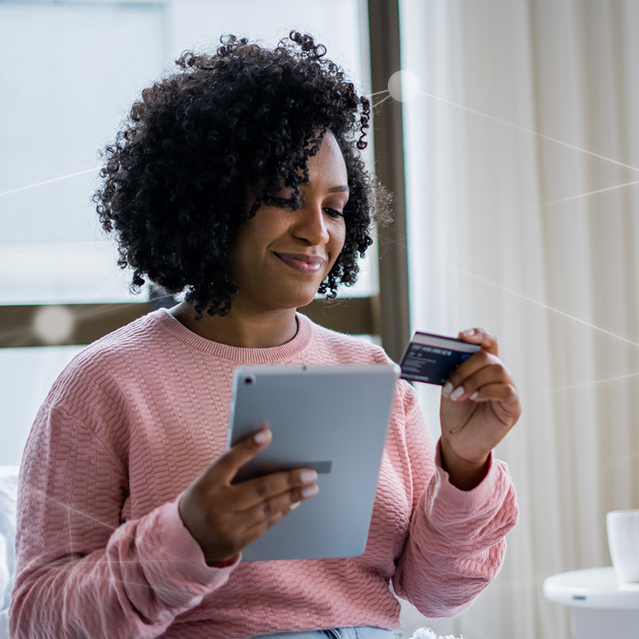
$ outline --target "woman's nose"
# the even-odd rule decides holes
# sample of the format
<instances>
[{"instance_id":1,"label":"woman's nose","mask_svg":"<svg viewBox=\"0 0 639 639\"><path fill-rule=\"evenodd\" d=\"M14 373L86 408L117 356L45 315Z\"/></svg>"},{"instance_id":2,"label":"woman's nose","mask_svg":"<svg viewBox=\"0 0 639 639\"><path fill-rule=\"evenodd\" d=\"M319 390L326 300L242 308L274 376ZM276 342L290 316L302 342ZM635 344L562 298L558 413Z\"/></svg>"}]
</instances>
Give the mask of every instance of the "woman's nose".
<instances>
[{"instance_id":1,"label":"woman's nose","mask_svg":"<svg viewBox=\"0 0 639 639\"><path fill-rule=\"evenodd\" d=\"M328 242L330 238L326 217L322 208L319 204L315 205L309 203L304 205L297 212L296 221L293 230L293 235L305 241L314 246L324 244Z\"/></svg>"}]
</instances>

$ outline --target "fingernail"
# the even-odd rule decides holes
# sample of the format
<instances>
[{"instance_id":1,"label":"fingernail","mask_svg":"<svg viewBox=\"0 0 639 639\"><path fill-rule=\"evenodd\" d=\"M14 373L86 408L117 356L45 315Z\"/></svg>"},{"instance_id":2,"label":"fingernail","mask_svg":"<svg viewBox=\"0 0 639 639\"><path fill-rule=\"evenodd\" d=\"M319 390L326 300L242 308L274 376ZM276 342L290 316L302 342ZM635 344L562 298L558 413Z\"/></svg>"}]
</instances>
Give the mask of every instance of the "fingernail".
<instances>
[{"instance_id":1,"label":"fingernail","mask_svg":"<svg viewBox=\"0 0 639 639\"><path fill-rule=\"evenodd\" d=\"M296 502L290 505L290 510L294 510L300 506L301 502Z\"/></svg>"},{"instance_id":2,"label":"fingernail","mask_svg":"<svg viewBox=\"0 0 639 639\"><path fill-rule=\"evenodd\" d=\"M463 395L464 391L464 387L460 386L450 395L450 399L452 400L456 400Z\"/></svg>"},{"instance_id":3,"label":"fingernail","mask_svg":"<svg viewBox=\"0 0 639 639\"><path fill-rule=\"evenodd\" d=\"M443 388L442 393L446 398L450 394L454 387L453 387L452 383L448 382L447 381Z\"/></svg>"},{"instance_id":4,"label":"fingernail","mask_svg":"<svg viewBox=\"0 0 639 639\"><path fill-rule=\"evenodd\" d=\"M306 498L314 495L319 492L319 489L317 485L312 486L308 487L302 489L301 493L304 498Z\"/></svg>"},{"instance_id":5,"label":"fingernail","mask_svg":"<svg viewBox=\"0 0 639 639\"><path fill-rule=\"evenodd\" d=\"M478 395L478 391L475 391L470 397L469 399L472 400L476 399Z\"/></svg>"},{"instance_id":6,"label":"fingernail","mask_svg":"<svg viewBox=\"0 0 639 639\"><path fill-rule=\"evenodd\" d=\"M254 441L259 444L263 443L270 439L272 436L271 430L267 429L266 430L262 430L257 433L254 437Z\"/></svg>"},{"instance_id":7,"label":"fingernail","mask_svg":"<svg viewBox=\"0 0 639 639\"><path fill-rule=\"evenodd\" d=\"M475 333L475 329L468 329L464 331L463 332L462 334L466 336L470 336L474 334Z\"/></svg>"},{"instance_id":8,"label":"fingernail","mask_svg":"<svg viewBox=\"0 0 639 639\"><path fill-rule=\"evenodd\" d=\"M314 481L317 479L318 475L316 471L312 470L305 470L307 471L303 471L300 475L300 480L305 483L307 482Z\"/></svg>"}]
</instances>

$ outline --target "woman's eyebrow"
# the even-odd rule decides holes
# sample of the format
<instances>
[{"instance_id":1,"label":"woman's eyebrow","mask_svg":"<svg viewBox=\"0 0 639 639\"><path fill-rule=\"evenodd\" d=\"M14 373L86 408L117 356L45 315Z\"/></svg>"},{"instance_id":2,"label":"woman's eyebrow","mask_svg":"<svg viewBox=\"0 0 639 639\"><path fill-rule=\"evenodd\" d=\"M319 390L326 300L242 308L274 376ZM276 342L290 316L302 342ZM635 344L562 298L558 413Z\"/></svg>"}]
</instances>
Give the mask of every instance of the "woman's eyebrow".
<instances>
[{"instance_id":1,"label":"woman's eyebrow","mask_svg":"<svg viewBox=\"0 0 639 639\"><path fill-rule=\"evenodd\" d=\"M328 189L328 192L341 192L346 191L344 192L349 192L349 187L346 185L342 185L338 186L332 187Z\"/></svg>"}]
</instances>

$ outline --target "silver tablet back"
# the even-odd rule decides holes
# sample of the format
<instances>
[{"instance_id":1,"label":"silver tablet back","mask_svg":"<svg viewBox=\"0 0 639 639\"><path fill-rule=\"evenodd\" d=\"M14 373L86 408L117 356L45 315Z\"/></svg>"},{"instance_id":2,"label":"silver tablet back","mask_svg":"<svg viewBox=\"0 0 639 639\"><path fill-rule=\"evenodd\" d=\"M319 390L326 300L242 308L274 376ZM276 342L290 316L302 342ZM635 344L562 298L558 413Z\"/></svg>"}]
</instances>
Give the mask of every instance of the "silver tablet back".
<instances>
[{"instance_id":1,"label":"silver tablet back","mask_svg":"<svg viewBox=\"0 0 639 639\"><path fill-rule=\"evenodd\" d=\"M389 424L399 367L392 365L283 365L279 366L240 366L235 371L229 434L229 446L266 423L274 434L271 444L240 470L234 482L273 472L300 467L314 468L318 473L318 494L287 515L243 551L243 561L360 556L364 552L371 518L383 450Z\"/></svg>"}]
</instances>

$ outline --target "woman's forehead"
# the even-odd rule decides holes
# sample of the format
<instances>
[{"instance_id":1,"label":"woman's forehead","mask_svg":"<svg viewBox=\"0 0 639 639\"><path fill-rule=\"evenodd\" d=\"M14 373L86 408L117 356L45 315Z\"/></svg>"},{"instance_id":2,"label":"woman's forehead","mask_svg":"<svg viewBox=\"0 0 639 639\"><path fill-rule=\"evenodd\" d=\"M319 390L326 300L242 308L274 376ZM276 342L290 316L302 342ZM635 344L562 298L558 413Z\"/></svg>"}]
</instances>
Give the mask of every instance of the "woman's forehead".
<instances>
[{"instance_id":1,"label":"woman's forehead","mask_svg":"<svg viewBox=\"0 0 639 639\"><path fill-rule=\"evenodd\" d=\"M345 161L340 148L333 134L328 130L323 139L320 147L317 153L308 160L309 181L315 183L321 182L328 187L331 192L348 191L348 175Z\"/></svg>"}]
</instances>

